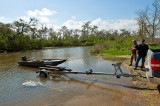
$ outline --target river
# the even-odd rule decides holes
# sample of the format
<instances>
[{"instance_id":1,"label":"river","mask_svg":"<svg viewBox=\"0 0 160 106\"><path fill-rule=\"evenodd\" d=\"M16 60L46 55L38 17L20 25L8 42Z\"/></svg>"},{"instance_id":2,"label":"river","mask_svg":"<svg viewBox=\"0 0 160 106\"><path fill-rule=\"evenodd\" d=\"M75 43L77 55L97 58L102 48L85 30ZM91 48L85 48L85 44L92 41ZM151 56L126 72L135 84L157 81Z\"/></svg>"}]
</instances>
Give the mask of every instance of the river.
<instances>
[{"instance_id":1,"label":"river","mask_svg":"<svg viewBox=\"0 0 160 106\"><path fill-rule=\"evenodd\" d=\"M71 47L69 48L62 48L39 50L35 50L27 52L22 52L8 53L0 54L0 105L7 106L13 106L43 105L47 106L56 105L66 105L70 106L81 105L112 105L121 104L119 105L128 104L139 104L139 103L134 94L137 91L130 86L131 78L122 78L118 79L112 76L92 75L66 75L55 78L40 78L36 72L40 69L19 66L16 61L21 61L21 56L26 56L30 58L53 59L68 59L68 61L60 65L61 66L69 68L73 70L80 71L86 71L91 69L95 72L100 72L113 73L114 69L111 64L114 62L107 61L92 55L91 56L89 52L91 47ZM129 70L122 67L124 71L129 73Z\"/></svg>"}]
</instances>

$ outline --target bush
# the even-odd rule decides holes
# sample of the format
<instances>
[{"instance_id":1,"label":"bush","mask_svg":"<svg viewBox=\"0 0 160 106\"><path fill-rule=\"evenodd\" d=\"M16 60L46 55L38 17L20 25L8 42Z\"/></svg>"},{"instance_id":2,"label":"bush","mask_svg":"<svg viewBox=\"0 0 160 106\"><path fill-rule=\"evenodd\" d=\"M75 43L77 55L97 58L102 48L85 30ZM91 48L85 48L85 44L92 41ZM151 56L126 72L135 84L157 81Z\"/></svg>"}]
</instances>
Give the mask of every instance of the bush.
<instances>
[{"instance_id":1,"label":"bush","mask_svg":"<svg viewBox=\"0 0 160 106\"><path fill-rule=\"evenodd\" d=\"M92 46L93 44L93 42L90 42L89 41L85 42L85 45L88 46Z\"/></svg>"},{"instance_id":2,"label":"bush","mask_svg":"<svg viewBox=\"0 0 160 106\"><path fill-rule=\"evenodd\" d=\"M103 43L99 44L97 44L92 47L91 49L91 53L96 54L101 53L99 52L103 49L108 50L109 48L109 44Z\"/></svg>"}]
</instances>

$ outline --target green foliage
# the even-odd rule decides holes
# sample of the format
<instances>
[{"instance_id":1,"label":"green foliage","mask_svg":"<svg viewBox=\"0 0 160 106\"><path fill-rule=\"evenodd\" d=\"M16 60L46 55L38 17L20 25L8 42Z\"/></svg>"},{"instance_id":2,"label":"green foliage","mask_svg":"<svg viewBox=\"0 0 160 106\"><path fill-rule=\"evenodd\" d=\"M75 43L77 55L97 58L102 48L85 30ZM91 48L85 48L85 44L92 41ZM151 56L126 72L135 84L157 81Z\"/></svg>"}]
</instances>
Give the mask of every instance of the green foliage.
<instances>
[{"instance_id":1,"label":"green foliage","mask_svg":"<svg viewBox=\"0 0 160 106\"><path fill-rule=\"evenodd\" d=\"M105 59L107 60L116 61L123 61L127 59L128 58L122 57L118 57L111 55L105 55Z\"/></svg>"},{"instance_id":2,"label":"green foliage","mask_svg":"<svg viewBox=\"0 0 160 106\"><path fill-rule=\"evenodd\" d=\"M0 35L0 50L5 50L7 48L7 44L8 40L6 36Z\"/></svg>"},{"instance_id":3,"label":"green foliage","mask_svg":"<svg viewBox=\"0 0 160 106\"><path fill-rule=\"evenodd\" d=\"M131 51L127 49L125 50L103 50L99 53L103 53L114 56L123 55L130 55L131 53Z\"/></svg>"},{"instance_id":4,"label":"green foliage","mask_svg":"<svg viewBox=\"0 0 160 106\"><path fill-rule=\"evenodd\" d=\"M84 45L91 46L95 43L88 41L84 43L86 44Z\"/></svg>"},{"instance_id":5,"label":"green foliage","mask_svg":"<svg viewBox=\"0 0 160 106\"><path fill-rule=\"evenodd\" d=\"M160 44L158 45L149 45L149 49L160 49Z\"/></svg>"},{"instance_id":6,"label":"green foliage","mask_svg":"<svg viewBox=\"0 0 160 106\"><path fill-rule=\"evenodd\" d=\"M101 43L92 47L91 52L92 53L98 54L99 53L103 53L111 55L128 55L132 52L131 51L127 49L133 45L132 42L132 40L136 40L141 39L136 36L131 36L129 37L125 37L125 39L122 37L117 37L113 40L109 39L111 38L107 39L104 43ZM107 47L104 47L104 45L107 45Z\"/></svg>"},{"instance_id":7,"label":"green foliage","mask_svg":"<svg viewBox=\"0 0 160 106\"><path fill-rule=\"evenodd\" d=\"M82 30L75 29L75 30L71 29L71 30L66 27L67 26L62 26L57 32L53 29L49 29L44 25L40 25L42 26L38 28L38 20L31 18L29 22L25 22L25 21L21 19L17 21L15 21L11 24L6 24L0 23L0 50L11 52L16 51L23 51L35 49L41 49L45 47L51 47L72 46L90 46L94 45L91 51L93 53L100 53L117 54L121 55L122 54L129 54L129 50L126 49L131 46L132 46L132 40L136 40L140 39L139 37L135 36L135 33L132 33L124 29L121 29L119 33L117 30L113 31L109 31L101 30L99 31L97 26L94 26L90 25L90 22L87 22L82 25Z\"/></svg>"}]
</instances>

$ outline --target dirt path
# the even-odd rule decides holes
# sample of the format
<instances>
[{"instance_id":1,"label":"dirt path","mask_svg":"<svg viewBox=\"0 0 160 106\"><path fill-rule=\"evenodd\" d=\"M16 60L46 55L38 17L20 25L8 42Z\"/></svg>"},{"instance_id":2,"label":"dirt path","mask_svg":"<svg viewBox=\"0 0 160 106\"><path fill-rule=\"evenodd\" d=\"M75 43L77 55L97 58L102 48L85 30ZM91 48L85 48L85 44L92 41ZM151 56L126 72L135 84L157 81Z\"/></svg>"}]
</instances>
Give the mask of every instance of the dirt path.
<instances>
[{"instance_id":1,"label":"dirt path","mask_svg":"<svg viewBox=\"0 0 160 106\"><path fill-rule=\"evenodd\" d=\"M133 88L134 87L138 89L139 89L139 94L146 99L149 104L150 102L150 105L160 105L160 103L159 98L160 100L160 95L158 90L156 90L157 88L157 84L150 83L146 78L142 78L138 77L136 79L132 81ZM134 66L135 62L134 63L132 66L129 66L130 62L130 56L126 55L124 56L122 56L128 58L127 60L123 62L123 66L126 68L130 69L130 72L133 73L139 73L143 75L144 77L145 75L145 71L141 71L140 68L141 67L136 68L139 70L134 70ZM146 66L148 64L148 60L146 58L145 65ZM138 65L139 66L141 65L141 60Z\"/></svg>"}]
</instances>

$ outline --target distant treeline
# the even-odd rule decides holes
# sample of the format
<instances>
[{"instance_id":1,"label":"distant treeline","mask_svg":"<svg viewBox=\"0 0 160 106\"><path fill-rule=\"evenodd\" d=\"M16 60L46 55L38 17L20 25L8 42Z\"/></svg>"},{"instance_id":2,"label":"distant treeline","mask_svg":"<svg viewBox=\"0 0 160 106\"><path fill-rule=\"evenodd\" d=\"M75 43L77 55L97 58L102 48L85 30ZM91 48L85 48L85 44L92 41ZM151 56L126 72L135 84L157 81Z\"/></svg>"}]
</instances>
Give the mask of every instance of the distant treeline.
<instances>
[{"instance_id":1,"label":"distant treeline","mask_svg":"<svg viewBox=\"0 0 160 106\"><path fill-rule=\"evenodd\" d=\"M134 37L137 39L145 38L149 43L160 43L159 36L160 30L159 32L160 26L160 5L159 0L154 0L154 1L151 8L147 8L143 10L139 10L137 13L138 18L136 18L139 28L137 32L133 32L122 29L120 31L116 30L98 30L98 28L99 27L91 25L90 21L83 24L81 30L77 29L69 29L65 26L63 26L58 30L55 31L53 28L48 28L44 25L40 24L38 20L34 18L29 18L31 19L27 22L22 19L19 19L19 20L9 24L0 23L0 51L6 51L10 52L17 51L25 50L40 49L44 47L51 47L72 46L90 46L99 43L108 43L114 41L117 43L115 47L118 48L122 48L117 45L126 45L131 46L132 42L130 43L129 42L128 40L132 40ZM124 40L127 38L127 42ZM125 43L127 43L131 44L129 45ZM109 45L112 46L114 45Z\"/></svg>"},{"instance_id":2,"label":"distant treeline","mask_svg":"<svg viewBox=\"0 0 160 106\"><path fill-rule=\"evenodd\" d=\"M121 30L120 34L117 30L111 31L112 30L108 31L102 30L99 31L97 26L94 26L90 25L90 22L86 22L82 27L82 30L74 29L76 30L71 30L66 27L67 26L62 26L58 31L54 31L54 29L50 28L45 27L47 26L42 25L39 28L40 24L39 25L38 20L34 18L31 18L29 22L27 22L21 19L10 24L8 24L0 23L0 50L8 51L9 52L25 50L40 49L44 47L52 47L71 46L90 46L94 44L101 43L102 43L108 39L111 40L115 40L116 37L120 37L124 38L136 35L136 33L127 31L125 29L121 29Z\"/></svg>"}]
</instances>

